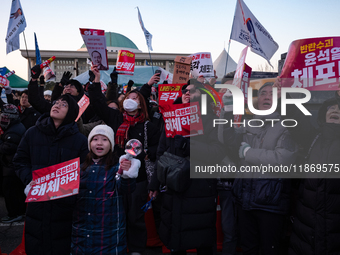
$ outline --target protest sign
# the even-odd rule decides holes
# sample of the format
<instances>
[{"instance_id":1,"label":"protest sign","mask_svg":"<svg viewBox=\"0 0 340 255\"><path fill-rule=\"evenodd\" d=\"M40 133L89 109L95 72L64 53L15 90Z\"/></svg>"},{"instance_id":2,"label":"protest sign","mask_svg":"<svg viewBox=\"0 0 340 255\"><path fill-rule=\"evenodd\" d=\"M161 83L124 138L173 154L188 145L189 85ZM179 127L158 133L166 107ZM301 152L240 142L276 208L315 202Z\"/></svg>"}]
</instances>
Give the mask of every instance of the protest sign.
<instances>
[{"instance_id":1,"label":"protest sign","mask_svg":"<svg viewBox=\"0 0 340 255\"><path fill-rule=\"evenodd\" d=\"M98 67L98 70L107 70L109 69L108 64L107 52L106 47L106 41L105 32L104 30L90 29L84 29L80 28L80 31L85 44L92 61L92 63Z\"/></svg>"},{"instance_id":2,"label":"protest sign","mask_svg":"<svg viewBox=\"0 0 340 255\"><path fill-rule=\"evenodd\" d=\"M173 104L176 99L182 96L182 93L181 89L184 84L159 84L158 87L158 94L160 111L162 112L162 109L163 105Z\"/></svg>"},{"instance_id":3,"label":"protest sign","mask_svg":"<svg viewBox=\"0 0 340 255\"><path fill-rule=\"evenodd\" d=\"M35 183L30 190L26 199L26 202L37 202L53 200L70 196L80 193L79 192L80 159L76 158L65 162L37 170L32 172L32 178Z\"/></svg>"},{"instance_id":4,"label":"protest sign","mask_svg":"<svg viewBox=\"0 0 340 255\"><path fill-rule=\"evenodd\" d=\"M125 50L119 50L118 53L116 68L116 70L119 74L128 75L133 75L134 71L135 63L135 54L132 52Z\"/></svg>"},{"instance_id":5,"label":"protest sign","mask_svg":"<svg viewBox=\"0 0 340 255\"><path fill-rule=\"evenodd\" d=\"M185 83L189 80L189 76L190 72L191 64L192 59L189 57L185 57L177 56L174 61L175 62L173 76L172 83L176 84Z\"/></svg>"},{"instance_id":6,"label":"protest sign","mask_svg":"<svg viewBox=\"0 0 340 255\"><path fill-rule=\"evenodd\" d=\"M282 78L282 87L305 88L312 91L317 90L337 90L339 86L340 66L340 37L323 37L321 38L312 38L293 41L290 46L280 77Z\"/></svg>"},{"instance_id":7,"label":"protest sign","mask_svg":"<svg viewBox=\"0 0 340 255\"><path fill-rule=\"evenodd\" d=\"M84 94L82 98L78 101L79 111L79 113L75 121L76 123L78 120L85 111L88 106L89 106L90 102L89 98Z\"/></svg>"},{"instance_id":8,"label":"protest sign","mask_svg":"<svg viewBox=\"0 0 340 255\"><path fill-rule=\"evenodd\" d=\"M9 82L10 83L8 79L3 76L0 76L0 85L1 87L5 87L9 86Z\"/></svg>"},{"instance_id":9,"label":"protest sign","mask_svg":"<svg viewBox=\"0 0 340 255\"><path fill-rule=\"evenodd\" d=\"M181 104L168 104L163 106L163 112L162 112L165 124L166 137L173 137L176 135L180 135L184 137L188 137L192 136L201 135L203 134L203 127L200 110L198 101L193 103Z\"/></svg>"},{"instance_id":10,"label":"protest sign","mask_svg":"<svg viewBox=\"0 0 340 255\"><path fill-rule=\"evenodd\" d=\"M214 77L214 73L212 60L211 53L209 52L202 52L194 54L188 56L192 58L191 69L191 73L194 78L198 78L199 76L208 77Z\"/></svg>"}]
</instances>

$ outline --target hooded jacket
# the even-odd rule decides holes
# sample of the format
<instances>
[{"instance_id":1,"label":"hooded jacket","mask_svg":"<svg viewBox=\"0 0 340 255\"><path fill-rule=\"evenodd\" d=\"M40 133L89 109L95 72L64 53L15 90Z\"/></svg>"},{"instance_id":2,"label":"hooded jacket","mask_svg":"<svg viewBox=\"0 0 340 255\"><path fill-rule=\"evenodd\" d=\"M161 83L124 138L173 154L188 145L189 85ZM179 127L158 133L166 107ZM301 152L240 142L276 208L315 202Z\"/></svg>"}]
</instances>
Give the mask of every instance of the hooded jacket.
<instances>
[{"instance_id":1,"label":"hooded jacket","mask_svg":"<svg viewBox=\"0 0 340 255\"><path fill-rule=\"evenodd\" d=\"M74 121L78 113L78 107L76 102L68 95L64 95L63 100L68 101L69 109L63 123L56 130L53 120L48 113L43 114L38 120L35 126L29 129L25 134L19 145L17 152L13 160L16 169L16 173L26 186L32 179L32 172L36 170L70 160L79 157L81 163L84 161L88 152L88 145L86 137L79 132L77 125ZM26 215L25 242L26 253L37 255L54 255L70 254L72 214L76 197L73 196L51 201L28 203Z\"/></svg>"}]
</instances>

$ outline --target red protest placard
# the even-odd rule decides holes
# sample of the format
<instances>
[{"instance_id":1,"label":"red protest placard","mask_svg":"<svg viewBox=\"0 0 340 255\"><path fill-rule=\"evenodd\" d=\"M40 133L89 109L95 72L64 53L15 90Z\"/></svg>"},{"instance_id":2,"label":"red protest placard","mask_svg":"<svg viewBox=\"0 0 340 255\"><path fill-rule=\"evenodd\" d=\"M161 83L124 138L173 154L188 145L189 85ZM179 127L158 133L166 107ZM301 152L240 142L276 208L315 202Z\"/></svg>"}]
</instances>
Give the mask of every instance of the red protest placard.
<instances>
[{"instance_id":1,"label":"red protest placard","mask_svg":"<svg viewBox=\"0 0 340 255\"><path fill-rule=\"evenodd\" d=\"M119 50L118 55L116 67L116 71L120 74L127 75L133 75L134 71L135 63L135 54L132 52L125 50Z\"/></svg>"},{"instance_id":2,"label":"red protest placard","mask_svg":"<svg viewBox=\"0 0 340 255\"><path fill-rule=\"evenodd\" d=\"M6 78L2 76L0 76L0 86L3 87L9 86L9 80Z\"/></svg>"},{"instance_id":3,"label":"red protest placard","mask_svg":"<svg viewBox=\"0 0 340 255\"><path fill-rule=\"evenodd\" d=\"M337 90L339 86L340 66L340 37L323 37L321 38L312 38L293 41L290 46L280 77L282 78L282 86L286 87L305 88L312 91L315 90Z\"/></svg>"},{"instance_id":4,"label":"red protest placard","mask_svg":"<svg viewBox=\"0 0 340 255\"><path fill-rule=\"evenodd\" d=\"M89 106L90 102L89 98L84 94L82 98L78 101L79 111L79 113L75 121L76 123L78 120L84 112L88 106Z\"/></svg>"},{"instance_id":5,"label":"red protest placard","mask_svg":"<svg viewBox=\"0 0 340 255\"><path fill-rule=\"evenodd\" d=\"M65 162L44 168L38 170L32 171L32 179L37 183L31 188L25 202L36 202L53 200L70 196L78 194L79 190L80 161L80 158L76 158Z\"/></svg>"},{"instance_id":6,"label":"red protest placard","mask_svg":"<svg viewBox=\"0 0 340 255\"><path fill-rule=\"evenodd\" d=\"M198 101L193 103L181 104L168 104L163 106L163 112L162 112L165 125L166 137L173 137L176 135L180 135L186 137L199 135L203 135L203 126L201 118L201 114Z\"/></svg>"},{"instance_id":7,"label":"red protest placard","mask_svg":"<svg viewBox=\"0 0 340 255\"><path fill-rule=\"evenodd\" d=\"M165 105L173 104L176 99L182 96L182 92L181 89L184 84L160 84L159 86L158 84L159 101L159 105L161 113L163 110L163 106Z\"/></svg>"}]
</instances>

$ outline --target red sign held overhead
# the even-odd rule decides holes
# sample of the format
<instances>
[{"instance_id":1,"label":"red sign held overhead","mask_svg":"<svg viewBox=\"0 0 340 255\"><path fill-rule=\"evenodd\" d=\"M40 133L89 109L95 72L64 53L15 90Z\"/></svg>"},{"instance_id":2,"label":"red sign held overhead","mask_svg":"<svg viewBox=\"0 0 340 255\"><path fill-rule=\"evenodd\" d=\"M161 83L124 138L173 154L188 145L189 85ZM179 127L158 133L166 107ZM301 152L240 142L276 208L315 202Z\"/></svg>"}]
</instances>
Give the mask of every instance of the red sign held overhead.
<instances>
[{"instance_id":1,"label":"red sign held overhead","mask_svg":"<svg viewBox=\"0 0 340 255\"><path fill-rule=\"evenodd\" d=\"M135 63L135 54L132 52L125 50L119 50L118 55L116 67L116 71L121 74L126 75L133 75L134 71Z\"/></svg>"},{"instance_id":2,"label":"red sign held overhead","mask_svg":"<svg viewBox=\"0 0 340 255\"><path fill-rule=\"evenodd\" d=\"M90 102L89 98L84 94L82 98L78 101L79 111L79 113L75 121L76 123L78 120L85 111L88 106L89 106Z\"/></svg>"},{"instance_id":3,"label":"red sign held overhead","mask_svg":"<svg viewBox=\"0 0 340 255\"><path fill-rule=\"evenodd\" d=\"M340 37L324 37L320 38L312 38L293 41L290 46L280 77L282 78L282 87L304 88L312 91L315 90L338 90L340 73Z\"/></svg>"}]
</instances>

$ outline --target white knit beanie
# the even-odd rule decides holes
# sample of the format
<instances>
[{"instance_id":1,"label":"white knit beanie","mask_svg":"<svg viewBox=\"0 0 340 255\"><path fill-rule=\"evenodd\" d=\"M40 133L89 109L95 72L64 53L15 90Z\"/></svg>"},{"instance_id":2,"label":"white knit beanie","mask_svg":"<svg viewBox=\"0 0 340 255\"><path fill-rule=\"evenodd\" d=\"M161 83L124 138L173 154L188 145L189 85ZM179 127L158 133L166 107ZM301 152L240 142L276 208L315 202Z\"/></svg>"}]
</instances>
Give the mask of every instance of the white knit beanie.
<instances>
[{"instance_id":1,"label":"white knit beanie","mask_svg":"<svg viewBox=\"0 0 340 255\"><path fill-rule=\"evenodd\" d=\"M114 132L111 127L110 127L106 125L97 125L97 126L93 128L88 137L88 148L90 152L91 148L90 150L90 145L92 138L96 135L102 135L106 136L109 140L111 144L112 148L111 146L112 153L114 150L114 144L115 146L114 137Z\"/></svg>"},{"instance_id":2,"label":"white knit beanie","mask_svg":"<svg viewBox=\"0 0 340 255\"><path fill-rule=\"evenodd\" d=\"M52 95L52 91L51 90L48 90L44 91L44 96L47 95L51 96Z\"/></svg>"}]
</instances>

